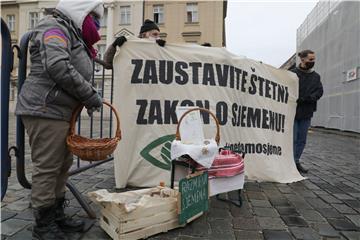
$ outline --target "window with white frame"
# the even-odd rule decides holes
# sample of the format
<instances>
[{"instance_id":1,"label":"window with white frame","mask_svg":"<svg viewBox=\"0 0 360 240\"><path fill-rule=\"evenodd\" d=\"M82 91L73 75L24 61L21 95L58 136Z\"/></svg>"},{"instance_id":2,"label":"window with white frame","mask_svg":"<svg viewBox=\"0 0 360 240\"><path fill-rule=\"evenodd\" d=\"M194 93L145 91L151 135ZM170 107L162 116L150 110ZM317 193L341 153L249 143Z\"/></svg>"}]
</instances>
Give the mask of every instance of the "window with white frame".
<instances>
[{"instance_id":1,"label":"window with white frame","mask_svg":"<svg viewBox=\"0 0 360 240\"><path fill-rule=\"evenodd\" d=\"M120 24L122 25L126 25L131 24L131 7L129 6L120 6Z\"/></svg>"},{"instance_id":2,"label":"window with white frame","mask_svg":"<svg viewBox=\"0 0 360 240\"><path fill-rule=\"evenodd\" d=\"M103 16L104 17L100 18L100 27L106 27L107 23L108 12L106 7L104 10L104 12Z\"/></svg>"},{"instance_id":3,"label":"window with white frame","mask_svg":"<svg viewBox=\"0 0 360 240\"><path fill-rule=\"evenodd\" d=\"M29 15L29 28L31 29L35 28L35 27L38 23L39 19L39 15L38 12L30 12Z\"/></svg>"},{"instance_id":4,"label":"window with white frame","mask_svg":"<svg viewBox=\"0 0 360 240\"><path fill-rule=\"evenodd\" d=\"M189 23L193 23L198 22L198 4L196 3L187 3L186 8L187 6L187 22Z\"/></svg>"},{"instance_id":5,"label":"window with white frame","mask_svg":"<svg viewBox=\"0 0 360 240\"><path fill-rule=\"evenodd\" d=\"M7 15L7 23L9 30L9 31L13 32L11 31L15 31L15 15Z\"/></svg>"},{"instance_id":6,"label":"window with white frame","mask_svg":"<svg viewBox=\"0 0 360 240\"><path fill-rule=\"evenodd\" d=\"M153 8L153 14L154 18L153 18L155 23L157 24L161 24L164 23L164 9L163 5L154 5Z\"/></svg>"}]
</instances>

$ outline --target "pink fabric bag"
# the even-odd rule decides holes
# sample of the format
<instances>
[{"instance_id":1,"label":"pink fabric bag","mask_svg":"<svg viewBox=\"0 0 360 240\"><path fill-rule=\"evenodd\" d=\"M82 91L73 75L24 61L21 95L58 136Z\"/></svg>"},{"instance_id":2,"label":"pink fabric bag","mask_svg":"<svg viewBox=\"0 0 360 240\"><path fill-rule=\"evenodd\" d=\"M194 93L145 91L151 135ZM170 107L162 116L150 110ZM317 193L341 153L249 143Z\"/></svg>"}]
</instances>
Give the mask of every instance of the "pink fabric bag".
<instances>
[{"instance_id":1,"label":"pink fabric bag","mask_svg":"<svg viewBox=\"0 0 360 240\"><path fill-rule=\"evenodd\" d=\"M233 151L229 150L222 149L218 155L216 156L211 168L208 169L198 164L196 167L197 172L198 171L208 171L209 178L226 177L231 177L240 174L244 172L244 160L242 156L240 156L240 154L232 152Z\"/></svg>"}]
</instances>

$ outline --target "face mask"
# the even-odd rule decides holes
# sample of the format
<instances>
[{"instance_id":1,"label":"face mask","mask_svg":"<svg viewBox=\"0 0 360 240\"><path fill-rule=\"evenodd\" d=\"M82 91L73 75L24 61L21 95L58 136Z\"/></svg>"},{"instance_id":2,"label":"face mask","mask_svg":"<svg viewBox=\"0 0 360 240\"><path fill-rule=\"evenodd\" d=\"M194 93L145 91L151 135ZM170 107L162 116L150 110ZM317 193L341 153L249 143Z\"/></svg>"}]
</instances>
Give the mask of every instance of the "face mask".
<instances>
[{"instance_id":1,"label":"face mask","mask_svg":"<svg viewBox=\"0 0 360 240\"><path fill-rule=\"evenodd\" d=\"M101 38L97 30L96 31L96 27L92 17L89 15L87 15L84 20L82 28L82 37L85 43L90 51L93 58L97 57L96 56L96 51L93 47L93 45L101 39Z\"/></svg>"},{"instance_id":2,"label":"face mask","mask_svg":"<svg viewBox=\"0 0 360 240\"><path fill-rule=\"evenodd\" d=\"M310 69L314 67L315 62L306 62L305 65L307 69Z\"/></svg>"}]
</instances>

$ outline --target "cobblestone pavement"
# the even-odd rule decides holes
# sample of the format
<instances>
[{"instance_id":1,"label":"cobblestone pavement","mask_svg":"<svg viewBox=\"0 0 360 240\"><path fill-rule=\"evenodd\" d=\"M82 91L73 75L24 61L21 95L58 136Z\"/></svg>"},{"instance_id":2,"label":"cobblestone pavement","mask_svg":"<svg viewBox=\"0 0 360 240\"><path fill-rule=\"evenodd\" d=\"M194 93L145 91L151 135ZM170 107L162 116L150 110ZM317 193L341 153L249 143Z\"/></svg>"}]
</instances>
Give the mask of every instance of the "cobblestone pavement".
<instances>
[{"instance_id":1,"label":"cobblestone pavement","mask_svg":"<svg viewBox=\"0 0 360 240\"><path fill-rule=\"evenodd\" d=\"M360 136L347 136L321 131L310 131L308 139L308 143L302 158L303 164L311 170L306 174L307 180L290 184L246 182L242 195L244 202L241 208L217 200L213 198L210 201L210 210L200 218L184 227L154 236L149 239L175 239L179 240L192 239L272 239L276 240L285 239L343 239L360 240ZM18 239L31 239L31 227L33 219L29 204L29 196L30 190L24 190L17 182L14 169L9 180L9 186L7 194L1 206L1 239L13 240ZM82 173L71 177L71 182L84 194L91 191L104 188L114 190L115 184L113 173L113 163L110 162ZM69 239L110 239L96 221L86 233L72 235ZM70 205L67 209L68 214L78 218L87 218L86 214L72 195L68 194ZM236 195L232 192L227 195L232 199ZM91 203L92 207L98 212L98 208ZM27 149L27 160L29 153Z\"/></svg>"}]
</instances>

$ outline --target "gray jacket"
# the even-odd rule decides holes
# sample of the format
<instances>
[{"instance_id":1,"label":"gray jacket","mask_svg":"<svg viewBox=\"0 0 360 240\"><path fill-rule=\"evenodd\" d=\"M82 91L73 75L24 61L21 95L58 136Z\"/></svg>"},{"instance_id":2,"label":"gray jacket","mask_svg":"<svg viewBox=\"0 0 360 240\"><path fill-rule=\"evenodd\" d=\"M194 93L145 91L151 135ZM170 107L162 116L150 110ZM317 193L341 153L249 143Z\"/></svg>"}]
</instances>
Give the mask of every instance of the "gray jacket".
<instances>
[{"instance_id":1,"label":"gray jacket","mask_svg":"<svg viewBox=\"0 0 360 240\"><path fill-rule=\"evenodd\" d=\"M31 63L29 75L25 81L18 98L16 109L16 115L28 115L61 120L69 121L74 109L78 104L83 103L88 109L99 103L99 97L96 90L92 87L91 82L93 75L93 63L86 46L82 39L79 31L73 21L60 12L58 12L52 16L47 16L41 20L31 36L30 45L30 57ZM44 34L52 30L56 31L60 30L63 33L65 41L55 37L45 40Z\"/></svg>"}]
</instances>

